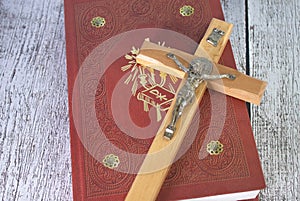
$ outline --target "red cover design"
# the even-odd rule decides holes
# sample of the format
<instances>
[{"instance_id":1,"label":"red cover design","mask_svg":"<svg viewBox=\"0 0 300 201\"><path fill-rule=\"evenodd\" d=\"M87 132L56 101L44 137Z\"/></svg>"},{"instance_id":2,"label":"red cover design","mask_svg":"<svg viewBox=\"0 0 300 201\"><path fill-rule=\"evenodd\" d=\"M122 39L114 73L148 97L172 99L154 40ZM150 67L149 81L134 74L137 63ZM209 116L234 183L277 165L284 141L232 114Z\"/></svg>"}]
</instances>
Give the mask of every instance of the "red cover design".
<instances>
[{"instance_id":1,"label":"red cover design","mask_svg":"<svg viewBox=\"0 0 300 201\"><path fill-rule=\"evenodd\" d=\"M212 17L223 19L221 7L219 0L188 1L170 0L139 0L127 1L109 0L93 1L65 0L65 12L69 97L72 165L74 200L124 200L142 160L143 156L147 151L169 105L178 86L178 82L172 77L135 65L134 58L138 46L147 35L142 30L146 28L158 28L172 30L185 35L197 42L202 38ZM223 95L209 90L204 96L194 122L187 135L187 139L193 138L192 142L186 142L182 149L187 148L186 152L174 163L159 195L157 200L177 200L264 189L265 185L246 107L244 102ZM118 42L110 43L105 43L119 34L133 30L141 30L141 37L131 34L134 48L118 46L125 37L116 38ZM159 42L168 46L182 48L192 53L194 49L184 43L190 40L177 41L171 37ZM123 55L104 67L100 66L107 64L106 59L101 60L101 55L112 54L122 48L128 48L127 56ZM218 155L207 154L206 145L217 140L223 144L222 152ZM113 154L119 158L120 164L116 169L105 167L103 160L108 154ZM220 62L225 65L235 67L231 48L228 44ZM180 16L179 9L185 5L191 5L194 9L194 14L189 17ZM148 29L151 41L158 34L167 32ZM87 81L76 87L76 81L87 75ZM101 77L97 78L93 73L93 69L102 69ZM107 140L102 140L95 130L99 127ZM134 164L133 154L141 155L141 159ZM97 18L105 25L101 27L96 27L97 21L92 21ZM90 120L90 115L94 110L97 122ZM96 83L97 88L94 92L91 86ZM155 116L155 121L151 121L150 116ZM133 132L139 129L145 132ZM136 137L131 134L138 133ZM149 77L147 80L142 76ZM175 38L180 36L175 34Z\"/></svg>"}]
</instances>

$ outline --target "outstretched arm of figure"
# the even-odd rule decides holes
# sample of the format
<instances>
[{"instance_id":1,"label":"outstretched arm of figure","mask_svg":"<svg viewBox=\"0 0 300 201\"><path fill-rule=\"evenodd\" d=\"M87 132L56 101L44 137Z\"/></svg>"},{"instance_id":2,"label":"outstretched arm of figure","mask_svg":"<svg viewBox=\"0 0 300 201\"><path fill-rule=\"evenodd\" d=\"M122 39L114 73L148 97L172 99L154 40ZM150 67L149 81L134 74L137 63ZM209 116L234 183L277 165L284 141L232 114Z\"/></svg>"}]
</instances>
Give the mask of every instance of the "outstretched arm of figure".
<instances>
[{"instance_id":1,"label":"outstretched arm of figure","mask_svg":"<svg viewBox=\"0 0 300 201\"><path fill-rule=\"evenodd\" d=\"M231 74L224 74L216 75L212 75L202 74L204 75L200 75L201 79L206 80L213 80L225 78L232 80L233 80L237 77L235 75Z\"/></svg>"},{"instance_id":2,"label":"outstretched arm of figure","mask_svg":"<svg viewBox=\"0 0 300 201\"><path fill-rule=\"evenodd\" d=\"M185 67L177 58L174 54L170 53L169 54L168 52L167 57L173 60L180 69L187 73L188 72L188 68Z\"/></svg>"}]
</instances>

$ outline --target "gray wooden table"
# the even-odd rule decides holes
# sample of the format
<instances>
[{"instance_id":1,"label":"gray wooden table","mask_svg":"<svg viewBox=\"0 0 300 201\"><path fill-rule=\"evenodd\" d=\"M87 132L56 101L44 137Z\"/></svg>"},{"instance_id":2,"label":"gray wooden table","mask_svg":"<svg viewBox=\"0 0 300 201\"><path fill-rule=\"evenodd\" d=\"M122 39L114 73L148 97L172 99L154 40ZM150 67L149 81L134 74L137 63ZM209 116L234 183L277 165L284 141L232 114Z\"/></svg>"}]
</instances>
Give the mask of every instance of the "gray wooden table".
<instances>
[{"instance_id":1,"label":"gray wooden table","mask_svg":"<svg viewBox=\"0 0 300 201\"><path fill-rule=\"evenodd\" d=\"M1 200L72 200L69 129L65 49L63 0L0 0L0 196ZM300 200L300 110L300 61L299 56L300 52L300 0L221 0L227 21L234 23L235 27L231 40L236 60L240 70L267 81L269 84L261 106L251 106L251 118L256 141L268 187L261 194L261 200L266 201Z\"/></svg>"}]
</instances>

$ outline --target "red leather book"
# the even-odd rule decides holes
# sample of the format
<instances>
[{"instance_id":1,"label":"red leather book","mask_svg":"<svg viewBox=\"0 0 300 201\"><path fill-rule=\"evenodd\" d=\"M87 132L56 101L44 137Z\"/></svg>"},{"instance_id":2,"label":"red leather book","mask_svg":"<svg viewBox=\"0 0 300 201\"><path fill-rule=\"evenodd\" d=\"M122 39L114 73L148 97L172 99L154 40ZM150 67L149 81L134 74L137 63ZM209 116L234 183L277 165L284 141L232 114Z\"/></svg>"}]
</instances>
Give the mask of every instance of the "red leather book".
<instances>
[{"instance_id":1,"label":"red leather book","mask_svg":"<svg viewBox=\"0 0 300 201\"><path fill-rule=\"evenodd\" d=\"M74 200L106 200L123 201L129 189L158 128L173 98L178 85L175 78L138 65L134 59L139 47L145 38L163 45L182 49L191 53L195 50L195 44L199 42L213 17L223 19L222 9L219 0L186 1L172 0L101 0L97 1L85 0L65 0L65 15L70 124L73 192ZM157 200L182 200L186 199L209 200L228 200L247 199L256 197L260 189L264 188L265 184L245 102L211 91L207 91L200 105L181 151L171 169ZM220 62L225 65L236 68L230 44L228 43Z\"/></svg>"}]
</instances>

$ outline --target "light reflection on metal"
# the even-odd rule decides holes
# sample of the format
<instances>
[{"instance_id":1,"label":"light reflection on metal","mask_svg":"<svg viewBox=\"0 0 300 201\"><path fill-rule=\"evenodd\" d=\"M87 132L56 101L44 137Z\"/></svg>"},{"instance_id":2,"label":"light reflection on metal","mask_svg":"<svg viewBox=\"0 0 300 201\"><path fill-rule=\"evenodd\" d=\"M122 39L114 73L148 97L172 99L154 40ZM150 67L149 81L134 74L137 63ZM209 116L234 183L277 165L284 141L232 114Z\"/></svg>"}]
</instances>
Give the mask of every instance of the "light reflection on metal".
<instances>
[{"instance_id":1,"label":"light reflection on metal","mask_svg":"<svg viewBox=\"0 0 300 201\"><path fill-rule=\"evenodd\" d=\"M207 42L211 44L216 47L218 44L221 38L224 36L225 32L216 28L214 28L212 32L207 39Z\"/></svg>"}]
</instances>

